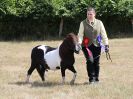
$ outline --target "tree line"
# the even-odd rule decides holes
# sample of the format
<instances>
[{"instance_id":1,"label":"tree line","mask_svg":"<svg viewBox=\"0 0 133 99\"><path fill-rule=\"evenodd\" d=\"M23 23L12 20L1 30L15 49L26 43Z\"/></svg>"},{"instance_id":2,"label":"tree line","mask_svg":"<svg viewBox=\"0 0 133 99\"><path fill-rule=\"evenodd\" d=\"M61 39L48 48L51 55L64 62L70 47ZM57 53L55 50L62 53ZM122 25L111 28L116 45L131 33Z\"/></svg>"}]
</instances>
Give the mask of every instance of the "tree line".
<instances>
[{"instance_id":1,"label":"tree line","mask_svg":"<svg viewBox=\"0 0 133 99\"><path fill-rule=\"evenodd\" d=\"M46 39L49 37L56 37L54 36L60 37L65 35L70 32L74 32L77 33L78 31L80 21L81 21L86 18L86 11L88 6L91 6L95 8L97 13L96 17L102 20L104 24L108 34L111 38L117 35L119 36L125 33L132 33L132 24L131 20L133 20L133 1L131 0L0 0L0 39L6 40L15 39Z\"/></svg>"}]
</instances>

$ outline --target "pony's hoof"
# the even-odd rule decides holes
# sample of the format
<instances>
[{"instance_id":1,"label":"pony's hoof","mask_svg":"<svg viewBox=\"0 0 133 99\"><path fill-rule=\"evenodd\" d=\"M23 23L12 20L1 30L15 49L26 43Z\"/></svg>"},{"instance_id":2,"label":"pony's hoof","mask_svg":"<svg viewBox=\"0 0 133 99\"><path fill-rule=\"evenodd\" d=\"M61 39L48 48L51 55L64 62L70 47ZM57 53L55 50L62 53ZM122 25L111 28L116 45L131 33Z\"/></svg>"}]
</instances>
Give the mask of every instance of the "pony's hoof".
<instances>
[{"instance_id":1,"label":"pony's hoof","mask_svg":"<svg viewBox=\"0 0 133 99\"><path fill-rule=\"evenodd\" d=\"M42 81L43 84L45 84L45 81Z\"/></svg>"},{"instance_id":2,"label":"pony's hoof","mask_svg":"<svg viewBox=\"0 0 133 99\"><path fill-rule=\"evenodd\" d=\"M66 83L63 81L62 80L61 85L64 85Z\"/></svg>"},{"instance_id":3,"label":"pony's hoof","mask_svg":"<svg viewBox=\"0 0 133 99\"><path fill-rule=\"evenodd\" d=\"M30 81L25 81L25 84L30 84Z\"/></svg>"},{"instance_id":4,"label":"pony's hoof","mask_svg":"<svg viewBox=\"0 0 133 99\"><path fill-rule=\"evenodd\" d=\"M69 83L72 85L74 85L74 80L73 80Z\"/></svg>"}]
</instances>

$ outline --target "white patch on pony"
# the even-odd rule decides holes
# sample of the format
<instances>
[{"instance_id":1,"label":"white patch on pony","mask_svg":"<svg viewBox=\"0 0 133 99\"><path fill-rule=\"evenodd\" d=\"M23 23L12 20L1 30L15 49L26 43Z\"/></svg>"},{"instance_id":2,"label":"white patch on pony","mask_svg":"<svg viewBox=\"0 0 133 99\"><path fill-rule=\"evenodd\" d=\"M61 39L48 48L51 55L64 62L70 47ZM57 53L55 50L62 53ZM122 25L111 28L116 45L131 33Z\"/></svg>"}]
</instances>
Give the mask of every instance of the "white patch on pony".
<instances>
[{"instance_id":1,"label":"white patch on pony","mask_svg":"<svg viewBox=\"0 0 133 99\"><path fill-rule=\"evenodd\" d=\"M59 46L58 48L45 54L44 57L45 60L47 64L51 70L56 70L56 67L59 66L60 66L61 59L59 55Z\"/></svg>"},{"instance_id":2,"label":"white patch on pony","mask_svg":"<svg viewBox=\"0 0 133 99\"><path fill-rule=\"evenodd\" d=\"M46 45L42 45L38 47L38 49L42 49L44 52L45 55L46 51Z\"/></svg>"}]
</instances>

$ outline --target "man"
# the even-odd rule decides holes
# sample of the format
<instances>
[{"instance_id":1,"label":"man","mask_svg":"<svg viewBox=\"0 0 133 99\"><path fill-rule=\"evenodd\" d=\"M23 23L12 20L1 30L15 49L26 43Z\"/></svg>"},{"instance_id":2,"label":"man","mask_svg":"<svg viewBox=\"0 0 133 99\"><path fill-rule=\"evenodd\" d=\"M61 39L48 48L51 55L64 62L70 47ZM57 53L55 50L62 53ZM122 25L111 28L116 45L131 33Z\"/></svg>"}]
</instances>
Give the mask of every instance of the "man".
<instances>
[{"instance_id":1,"label":"man","mask_svg":"<svg viewBox=\"0 0 133 99\"><path fill-rule=\"evenodd\" d=\"M87 67L87 71L89 79L89 83L91 84L92 83L99 82L99 72L100 68L99 65L101 50L101 42L105 47L105 52L108 52L109 50L108 42L108 38L103 24L102 21L99 20L95 18L96 14L95 9L91 7L88 7L87 12L87 18L80 23L79 31L78 35L79 37L79 41L82 45L82 50L85 56L86 60ZM101 41L99 42L98 38L99 36L101 37ZM91 57L91 54L90 56L88 51L90 51L92 55ZM86 37L87 39L87 44L86 41Z\"/></svg>"}]
</instances>

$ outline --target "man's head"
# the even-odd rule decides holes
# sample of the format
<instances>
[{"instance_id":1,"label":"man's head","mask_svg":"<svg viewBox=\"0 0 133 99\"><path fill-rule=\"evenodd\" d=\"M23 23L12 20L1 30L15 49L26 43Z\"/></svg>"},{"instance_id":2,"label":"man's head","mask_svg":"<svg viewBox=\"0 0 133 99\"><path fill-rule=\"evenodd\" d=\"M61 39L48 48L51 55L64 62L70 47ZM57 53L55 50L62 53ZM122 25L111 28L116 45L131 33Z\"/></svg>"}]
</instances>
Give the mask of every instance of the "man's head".
<instances>
[{"instance_id":1,"label":"man's head","mask_svg":"<svg viewBox=\"0 0 133 99\"><path fill-rule=\"evenodd\" d=\"M92 7L88 7L87 10L87 18L89 21L93 21L95 18L96 13L94 8Z\"/></svg>"}]
</instances>

